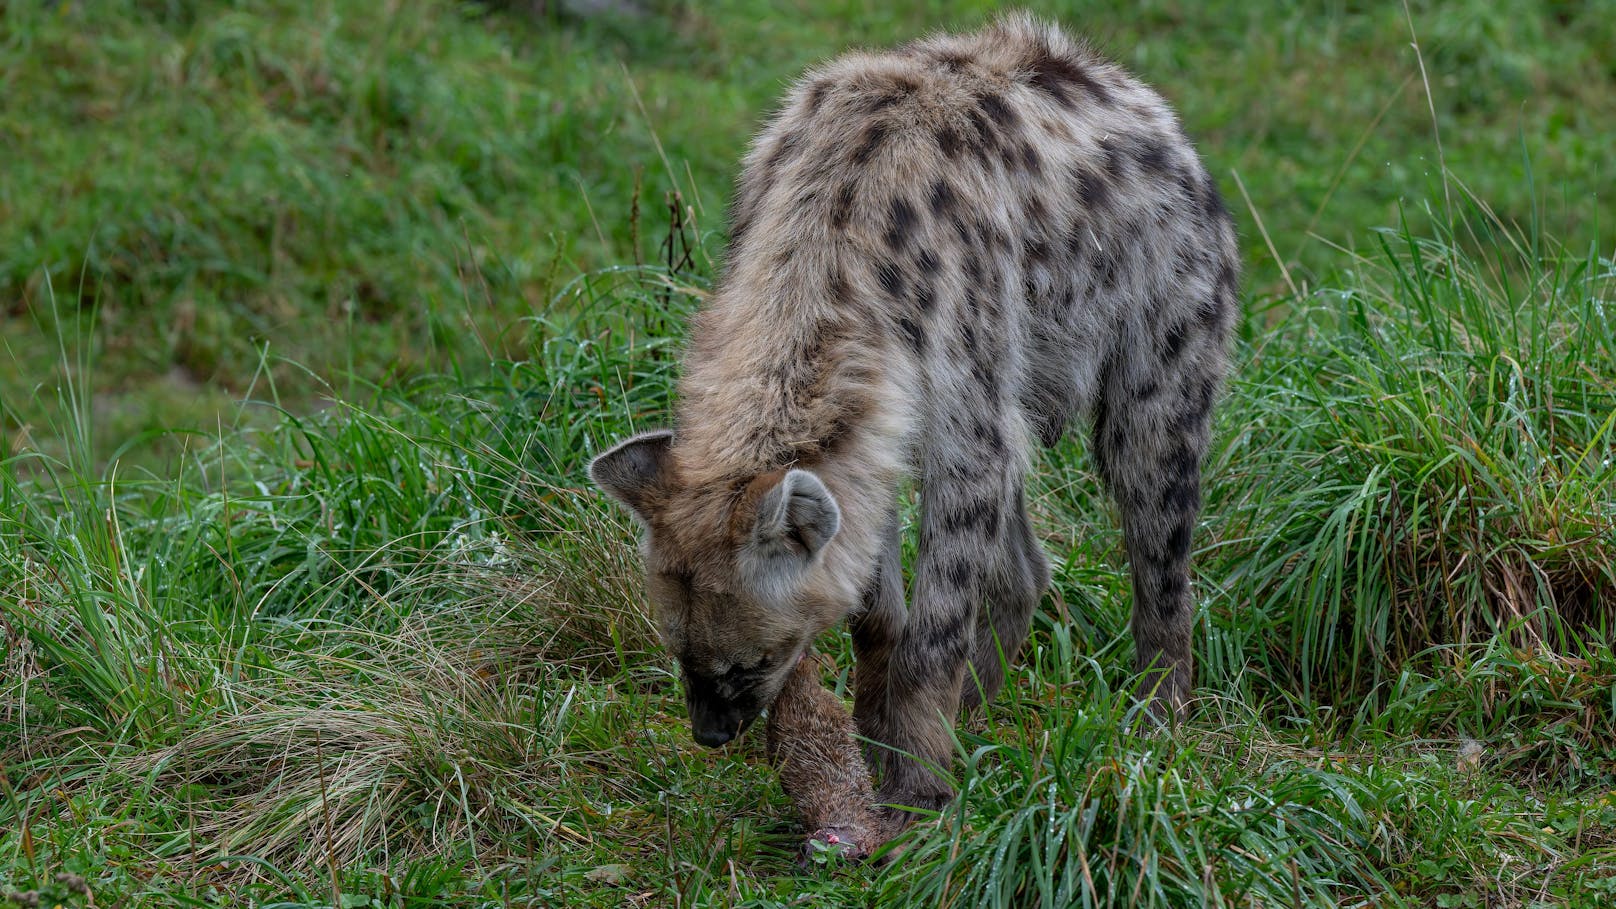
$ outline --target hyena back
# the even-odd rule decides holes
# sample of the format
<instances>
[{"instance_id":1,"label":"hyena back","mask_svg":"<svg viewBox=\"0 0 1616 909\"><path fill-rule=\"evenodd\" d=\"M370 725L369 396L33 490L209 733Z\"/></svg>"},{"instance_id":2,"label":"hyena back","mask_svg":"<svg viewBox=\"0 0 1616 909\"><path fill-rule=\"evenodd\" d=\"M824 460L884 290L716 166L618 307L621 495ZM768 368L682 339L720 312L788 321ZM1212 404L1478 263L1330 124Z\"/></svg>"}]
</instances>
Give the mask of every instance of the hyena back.
<instances>
[{"instance_id":1,"label":"hyena back","mask_svg":"<svg viewBox=\"0 0 1616 909\"><path fill-rule=\"evenodd\" d=\"M649 597L664 639L680 661L694 734L704 745L727 743L768 704L811 639L846 616L857 651L855 714L861 734L881 744L881 801L930 809L948 800L949 784L926 768L950 765L949 718L1000 688L1002 657L1019 649L1050 573L1026 514L1023 482L1035 443L1053 444L1072 421L1087 416L1096 464L1120 510L1133 587L1137 663L1159 711L1181 711L1191 687L1189 556L1211 413L1227 367L1227 339L1237 314L1237 250L1230 215L1172 111L1156 93L1052 27L1010 16L975 34L932 37L884 54L851 53L804 76L748 154L732 211L732 243L722 279L692 325L673 430L636 436L599 457L590 469L597 484L630 507L644 525ZM905 476L917 480L920 495L919 552L907 607L900 565L896 493Z\"/></svg>"}]
</instances>

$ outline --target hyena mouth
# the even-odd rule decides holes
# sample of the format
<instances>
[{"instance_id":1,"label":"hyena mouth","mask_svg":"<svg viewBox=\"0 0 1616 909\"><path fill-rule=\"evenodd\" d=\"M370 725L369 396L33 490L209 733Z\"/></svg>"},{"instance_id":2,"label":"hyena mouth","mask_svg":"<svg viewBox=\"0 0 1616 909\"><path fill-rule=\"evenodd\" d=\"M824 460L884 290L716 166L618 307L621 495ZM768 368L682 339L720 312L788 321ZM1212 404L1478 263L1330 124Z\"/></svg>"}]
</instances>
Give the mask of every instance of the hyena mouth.
<instances>
[{"instance_id":1,"label":"hyena mouth","mask_svg":"<svg viewBox=\"0 0 1616 909\"><path fill-rule=\"evenodd\" d=\"M765 705L749 691L730 697L723 696L711 680L688 673L685 680L687 699L687 706L693 737L698 744L711 748L721 747L736 738L756 719Z\"/></svg>"},{"instance_id":2,"label":"hyena mouth","mask_svg":"<svg viewBox=\"0 0 1616 909\"><path fill-rule=\"evenodd\" d=\"M737 738L754 722L761 711L754 711L749 715L743 716L733 712L727 712L715 720L711 719L692 720L692 734L695 741L702 746L710 748L718 748Z\"/></svg>"}]
</instances>

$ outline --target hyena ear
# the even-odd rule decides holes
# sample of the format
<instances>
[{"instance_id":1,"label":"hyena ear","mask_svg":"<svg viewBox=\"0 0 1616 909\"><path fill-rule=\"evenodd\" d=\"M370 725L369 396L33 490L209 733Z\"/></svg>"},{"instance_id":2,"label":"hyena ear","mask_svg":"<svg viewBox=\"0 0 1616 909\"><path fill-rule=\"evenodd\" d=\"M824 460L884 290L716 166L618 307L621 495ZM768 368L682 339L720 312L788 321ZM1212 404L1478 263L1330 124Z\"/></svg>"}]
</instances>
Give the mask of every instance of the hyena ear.
<instances>
[{"instance_id":1,"label":"hyena ear","mask_svg":"<svg viewBox=\"0 0 1616 909\"><path fill-rule=\"evenodd\" d=\"M815 474L807 470L795 469L786 472L759 500L747 555L752 579L766 591L779 591L780 585L794 581L800 572L812 562L836 534L840 526L840 510L831 492Z\"/></svg>"},{"instance_id":2,"label":"hyena ear","mask_svg":"<svg viewBox=\"0 0 1616 909\"><path fill-rule=\"evenodd\" d=\"M649 503L663 484L668 463L673 433L665 429L641 434L627 439L595 458L587 468L592 482L606 493L629 507L641 522L648 521Z\"/></svg>"}]
</instances>

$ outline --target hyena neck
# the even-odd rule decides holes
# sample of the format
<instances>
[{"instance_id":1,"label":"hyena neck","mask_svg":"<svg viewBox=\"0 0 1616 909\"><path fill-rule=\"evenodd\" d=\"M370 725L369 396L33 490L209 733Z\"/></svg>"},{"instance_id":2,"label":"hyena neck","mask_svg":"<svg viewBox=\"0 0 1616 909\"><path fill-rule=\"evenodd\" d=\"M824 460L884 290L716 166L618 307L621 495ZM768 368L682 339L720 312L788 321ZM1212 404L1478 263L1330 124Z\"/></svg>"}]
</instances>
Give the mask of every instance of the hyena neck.
<instances>
[{"instance_id":1,"label":"hyena neck","mask_svg":"<svg viewBox=\"0 0 1616 909\"><path fill-rule=\"evenodd\" d=\"M823 555L833 589L821 593L851 610L873 568L904 468L907 403L880 366L886 358L833 314L774 295L738 292L748 283L728 279L694 323L681 381L673 453L683 483L710 489L747 482L760 474L791 468L811 469L833 493L841 512L841 528Z\"/></svg>"}]
</instances>

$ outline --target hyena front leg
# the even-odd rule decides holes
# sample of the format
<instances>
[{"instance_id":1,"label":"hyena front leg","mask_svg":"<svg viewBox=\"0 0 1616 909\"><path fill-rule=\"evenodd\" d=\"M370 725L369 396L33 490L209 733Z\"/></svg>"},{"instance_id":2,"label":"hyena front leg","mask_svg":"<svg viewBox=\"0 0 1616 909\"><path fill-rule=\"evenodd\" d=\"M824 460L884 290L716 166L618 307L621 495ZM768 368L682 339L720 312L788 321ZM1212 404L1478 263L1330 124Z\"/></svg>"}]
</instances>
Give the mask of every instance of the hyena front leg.
<instances>
[{"instance_id":1,"label":"hyena front leg","mask_svg":"<svg viewBox=\"0 0 1616 909\"><path fill-rule=\"evenodd\" d=\"M889 518L875 572L865 587L860 608L850 622L856 661L854 672L854 716L860 736L877 743L890 741L893 724L888 715L891 707L888 681L891 659L905 624L904 582L902 573L900 524L895 512ZM880 767L883 761L880 746L866 745L866 758L872 769Z\"/></svg>"},{"instance_id":2,"label":"hyena front leg","mask_svg":"<svg viewBox=\"0 0 1616 909\"><path fill-rule=\"evenodd\" d=\"M1222 355L1221 339L1210 332L1174 337L1155 345L1156 357L1135 355L1115 358L1102 377L1102 400L1096 409L1093 448L1101 474L1120 509L1133 589L1132 629L1136 650L1136 670L1142 674L1141 692L1159 718L1183 717L1191 691L1193 606L1189 564L1192 536L1200 508L1201 462L1208 446L1211 408L1221 381Z\"/></svg>"},{"instance_id":3,"label":"hyena front leg","mask_svg":"<svg viewBox=\"0 0 1616 909\"><path fill-rule=\"evenodd\" d=\"M921 525L912 604L889 664L887 680L887 729L883 777L876 801L898 807L889 810L888 819L896 828L911 819L903 807L936 810L953 796L949 775L953 754L951 727L960 709L962 688L967 682L967 661L973 651L978 612L988 587L986 574L1004 517L1009 482L995 470L962 460L952 463L928 462L921 480Z\"/></svg>"},{"instance_id":4,"label":"hyena front leg","mask_svg":"<svg viewBox=\"0 0 1616 909\"><path fill-rule=\"evenodd\" d=\"M983 578L985 601L978 610L973 653L970 660L970 676L965 680L962 695L963 709L970 710L992 701L1003 685L1005 665L1013 660L1026 638L1037 606L1050 581L1048 561L1034 534L1028 517L1022 483L1017 482L1006 501L993 558L986 564Z\"/></svg>"}]
</instances>

